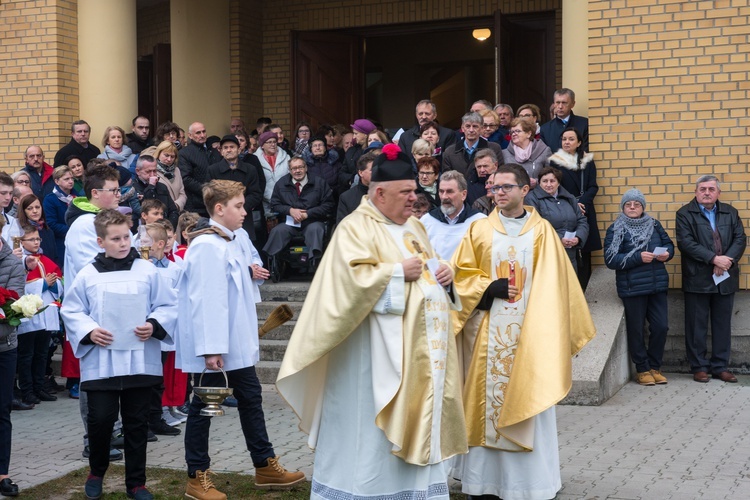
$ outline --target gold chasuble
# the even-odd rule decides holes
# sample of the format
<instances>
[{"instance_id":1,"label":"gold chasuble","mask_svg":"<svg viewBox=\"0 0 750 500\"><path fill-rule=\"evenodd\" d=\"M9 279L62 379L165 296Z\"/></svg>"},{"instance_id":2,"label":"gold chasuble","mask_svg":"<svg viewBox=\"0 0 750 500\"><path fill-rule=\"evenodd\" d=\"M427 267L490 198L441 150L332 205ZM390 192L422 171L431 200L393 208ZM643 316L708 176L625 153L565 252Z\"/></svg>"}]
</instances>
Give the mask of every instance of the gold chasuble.
<instances>
[{"instance_id":1,"label":"gold chasuble","mask_svg":"<svg viewBox=\"0 0 750 500\"><path fill-rule=\"evenodd\" d=\"M416 218L410 218L404 225L397 225L382 215L365 197L359 207L338 226L316 273L285 354L277 381L278 390L298 415L301 429L310 434L309 445L315 449L319 432L330 353L354 332L364 328L369 328L375 414L374 422L392 445L391 453L410 464L423 465L435 464L468 451L461 396L460 380L451 311L456 306L435 279L426 262L436 257L423 226ZM395 272L402 260L416 255L424 262L422 276L415 282L406 282Z\"/></svg>"},{"instance_id":2,"label":"gold chasuble","mask_svg":"<svg viewBox=\"0 0 750 500\"><path fill-rule=\"evenodd\" d=\"M556 404L566 396L572 385L572 358L596 333L585 298L574 271L556 232L533 208L525 206L529 216L518 234L510 237L495 209L487 218L473 222L454 255L452 263L456 272L454 285L464 307L456 313L455 332L460 332L482 298L487 287L497 278L506 278L519 289L518 294L508 299L495 299L489 311L477 310L479 326L464 387L464 398L469 446L480 446L508 451L531 451L534 447L534 417Z\"/></svg>"}]
</instances>

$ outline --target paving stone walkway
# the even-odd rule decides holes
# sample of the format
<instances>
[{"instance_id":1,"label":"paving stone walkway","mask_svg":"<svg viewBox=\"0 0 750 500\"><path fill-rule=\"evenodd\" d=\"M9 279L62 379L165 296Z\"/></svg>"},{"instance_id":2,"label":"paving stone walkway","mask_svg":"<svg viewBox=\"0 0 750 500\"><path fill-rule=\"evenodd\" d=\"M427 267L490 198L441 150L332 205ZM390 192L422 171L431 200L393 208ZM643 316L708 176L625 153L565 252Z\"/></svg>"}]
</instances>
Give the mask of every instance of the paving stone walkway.
<instances>
[{"instance_id":1,"label":"paving stone walkway","mask_svg":"<svg viewBox=\"0 0 750 500\"><path fill-rule=\"evenodd\" d=\"M740 376L738 385L712 381L708 384L696 384L689 375L667 374L670 382L667 386L642 387L630 382L604 405L596 407L558 406L557 413L563 488L557 499L710 499L750 500L750 376ZM63 395L57 402L43 403L33 410L13 413L13 436L11 475L22 489L53 479L86 465L82 456L82 428L77 403ZM264 386L264 405L270 438L285 468L303 470L309 477L312 472L313 454L306 445L306 436L298 430L296 417L271 386ZM253 473L254 469L245 448L236 409L228 409L226 416L212 419L211 451L214 470ZM160 437L157 443L149 443L148 462L150 466L184 469L183 437Z\"/></svg>"}]
</instances>

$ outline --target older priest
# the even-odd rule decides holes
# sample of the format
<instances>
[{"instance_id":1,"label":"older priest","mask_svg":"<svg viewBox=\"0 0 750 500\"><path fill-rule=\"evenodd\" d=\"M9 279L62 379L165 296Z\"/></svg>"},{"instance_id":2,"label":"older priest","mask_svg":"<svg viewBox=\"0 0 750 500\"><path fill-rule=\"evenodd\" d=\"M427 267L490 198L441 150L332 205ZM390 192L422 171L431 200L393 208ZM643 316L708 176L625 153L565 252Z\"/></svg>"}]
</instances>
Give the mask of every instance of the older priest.
<instances>
[{"instance_id":1,"label":"older priest","mask_svg":"<svg viewBox=\"0 0 750 500\"><path fill-rule=\"evenodd\" d=\"M492 177L491 188L497 207L486 219L476 221L465 235L453 257L456 278L454 284L463 304L455 329L459 331L470 317L479 324L463 391L470 451L459 466L463 492L470 495L495 495L505 500L554 498L561 485L554 405L568 393L572 384L571 359L596 333L581 287L555 231L532 207L524 207L523 199L529 188L529 176L521 166L510 164L499 167Z\"/></svg>"},{"instance_id":2,"label":"older priest","mask_svg":"<svg viewBox=\"0 0 750 500\"><path fill-rule=\"evenodd\" d=\"M276 385L301 419L300 427L310 434L309 445L316 449L311 497L336 499L361 497L406 498L448 498L445 459L467 451L455 342L453 341L450 309L458 306L449 292L453 273L449 266L436 260L423 226L410 215L416 186L410 161L396 146L388 145L374 163L369 193L356 210L339 225L314 279L285 356Z\"/></svg>"}]
</instances>

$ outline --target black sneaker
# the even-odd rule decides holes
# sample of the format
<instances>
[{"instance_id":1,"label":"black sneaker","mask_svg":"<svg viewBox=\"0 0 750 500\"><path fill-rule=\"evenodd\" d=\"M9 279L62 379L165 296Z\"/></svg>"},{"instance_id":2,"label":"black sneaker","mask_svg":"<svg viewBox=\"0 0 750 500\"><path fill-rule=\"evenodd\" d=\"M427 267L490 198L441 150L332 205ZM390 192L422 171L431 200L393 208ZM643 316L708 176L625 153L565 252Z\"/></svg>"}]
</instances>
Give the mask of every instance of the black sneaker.
<instances>
[{"instance_id":1,"label":"black sneaker","mask_svg":"<svg viewBox=\"0 0 750 500\"><path fill-rule=\"evenodd\" d=\"M12 408L11 406L12 411L21 411L34 409L35 405L33 404L29 404L25 403L19 399L13 397L12 402Z\"/></svg>"},{"instance_id":2,"label":"black sneaker","mask_svg":"<svg viewBox=\"0 0 750 500\"><path fill-rule=\"evenodd\" d=\"M42 400L35 395L36 394L30 393L23 396L23 402L27 404L33 405L38 404L42 401Z\"/></svg>"},{"instance_id":3,"label":"black sneaker","mask_svg":"<svg viewBox=\"0 0 750 500\"><path fill-rule=\"evenodd\" d=\"M124 446L124 437L122 433L117 434L119 435L113 437L111 440L110 446L113 448L123 448Z\"/></svg>"},{"instance_id":4,"label":"black sneaker","mask_svg":"<svg viewBox=\"0 0 750 500\"><path fill-rule=\"evenodd\" d=\"M89 474L86 481L85 486L85 495L88 500L97 500L101 498L103 489L103 478Z\"/></svg>"},{"instance_id":5,"label":"black sneaker","mask_svg":"<svg viewBox=\"0 0 750 500\"><path fill-rule=\"evenodd\" d=\"M185 402L182 406L175 407L175 411L180 414L186 416L188 415L189 407L190 406L189 402Z\"/></svg>"},{"instance_id":6,"label":"black sneaker","mask_svg":"<svg viewBox=\"0 0 750 500\"><path fill-rule=\"evenodd\" d=\"M0 495L10 497L14 497L19 495L19 489L16 483L15 483L9 478L5 478L0 481Z\"/></svg>"},{"instance_id":7,"label":"black sneaker","mask_svg":"<svg viewBox=\"0 0 750 500\"><path fill-rule=\"evenodd\" d=\"M40 390L36 392L36 397L42 401L49 402L55 401L57 400L57 396L48 393L48 392Z\"/></svg>"},{"instance_id":8,"label":"black sneaker","mask_svg":"<svg viewBox=\"0 0 750 500\"><path fill-rule=\"evenodd\" d=\"M132 489L126 489L126 497L137 500L153 500L154 496L150 492L145 486L139 486Z\"/></svg>"},{"instance_id":9,"label":"black sneaker","mask_svg":"<svg viewBox=\"0 0 750 500\"><path fill-rule=\"evenodd\" d=\"M176 436L181 434L181 430L175 427L169 426L164 419L160 419L160 421L156 424L149 424L150 430L155 434L159 435Z\"/></svg>"},{"instance_id":10,"label":"black sneaker","mask_svg":"<svg viewBox=\"0 0 750 500\"><path fill-rule=\"evenodd\" d=\"M157 436L150 430L152 429L148 429L147 434L147 442L157 442L158 440Z\"/></svg>"}]
</instances>

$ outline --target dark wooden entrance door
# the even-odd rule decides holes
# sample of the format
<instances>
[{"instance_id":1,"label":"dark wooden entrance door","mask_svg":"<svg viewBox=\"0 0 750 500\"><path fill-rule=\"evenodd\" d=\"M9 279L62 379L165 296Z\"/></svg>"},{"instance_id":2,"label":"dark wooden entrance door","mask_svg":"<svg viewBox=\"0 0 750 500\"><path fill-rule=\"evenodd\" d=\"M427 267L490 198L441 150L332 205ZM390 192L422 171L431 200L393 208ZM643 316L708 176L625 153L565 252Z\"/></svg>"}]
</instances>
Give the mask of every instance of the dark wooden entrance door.
<instances>
[{"instance_id":1,"label":"dark wooden entrance door","mask_svg":"<svg viewBox=\"0 0 750 500\"><path fill-rule=\"evenodd\" d=\"M293 38L293 85L292 126L303 120L310 123L314 131L320 124L352 123L354 119L361 117L364 111L363 93L363 42L360 37L336 33L299 32Z\"/></svg>"},{"instance_id":2,"label":"dark wooden entrance door","mask_svg":"<svg viewBox=\"0 0 750 500\"><path fill-rule=\"evenodd\" d=\"M554 11L528 14L506 16L496 10L495 21L495 37L497 60L498 102L510 104L515 110L522 104L531 103L536 104L541 110L543 123L549 119L549 109L556 86L555 63L556 59L555 26L555 15Z\"/></svg>"}]
</instances>

